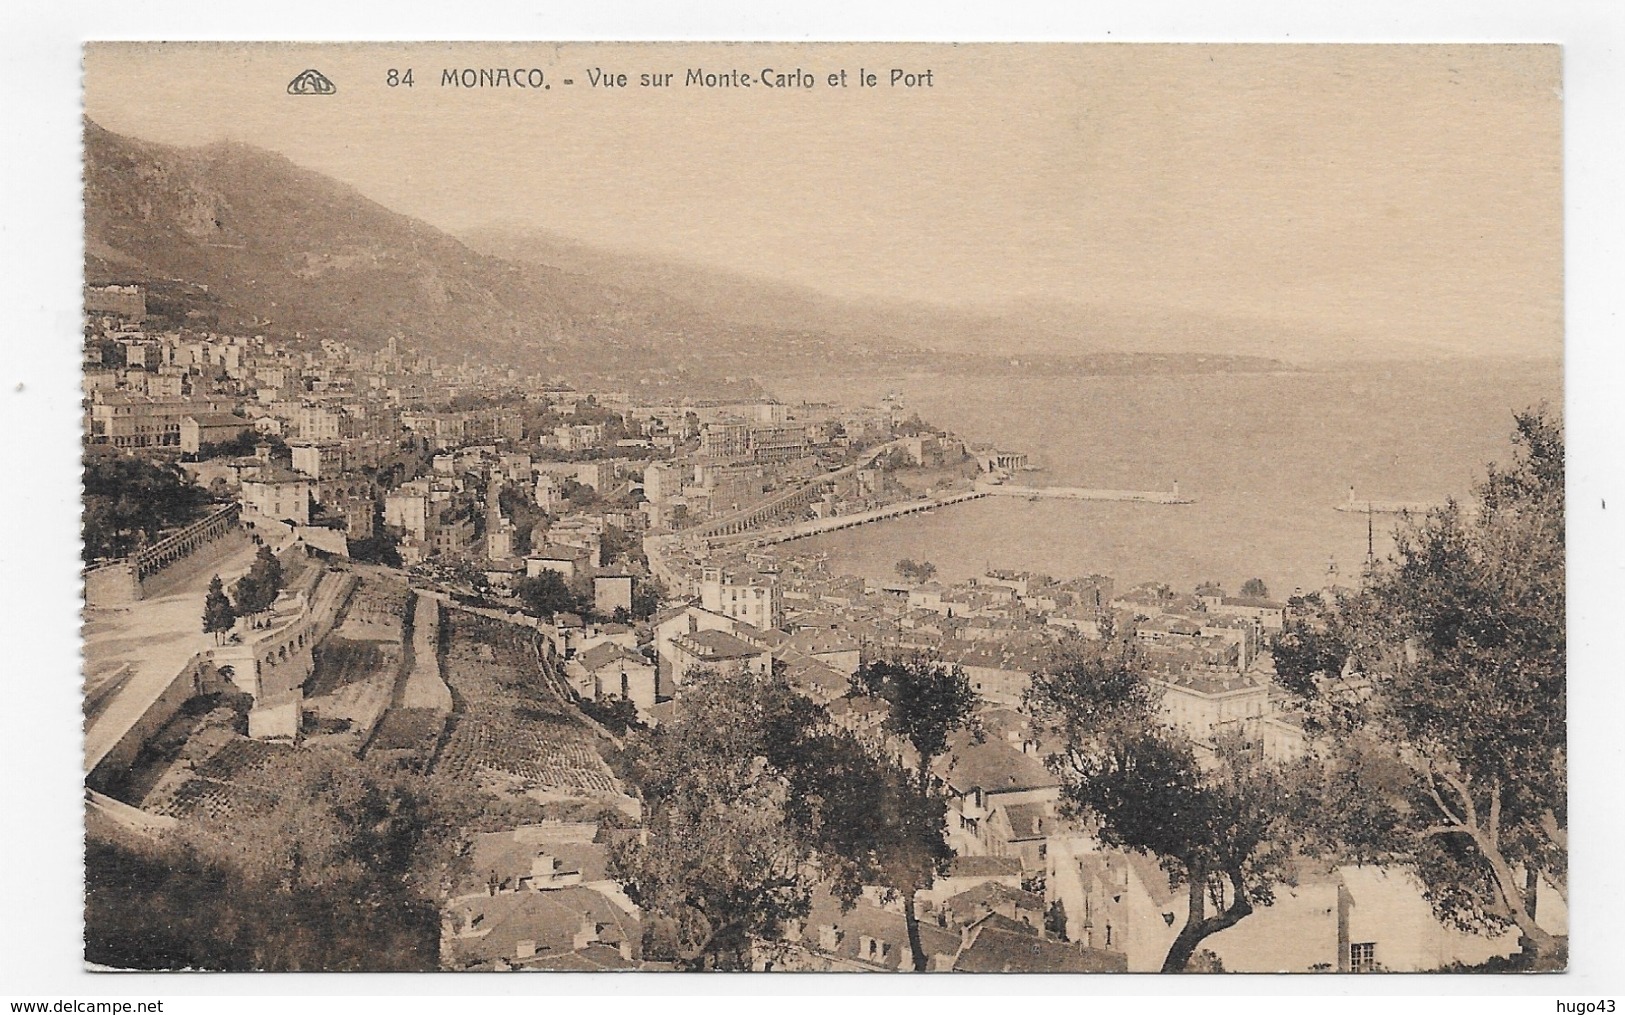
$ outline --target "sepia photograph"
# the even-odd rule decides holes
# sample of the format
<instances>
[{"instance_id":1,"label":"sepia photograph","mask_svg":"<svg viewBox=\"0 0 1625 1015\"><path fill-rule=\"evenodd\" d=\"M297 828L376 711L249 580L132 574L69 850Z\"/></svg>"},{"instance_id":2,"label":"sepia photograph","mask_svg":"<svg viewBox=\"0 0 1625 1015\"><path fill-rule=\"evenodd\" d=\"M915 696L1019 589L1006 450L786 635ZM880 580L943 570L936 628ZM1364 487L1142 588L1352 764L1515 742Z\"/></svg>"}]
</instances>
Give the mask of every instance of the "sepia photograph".
<instances>
[{"instance_id":1,"label":"sepia photograph","mask_svg":"<svg viewBox=\"0 0 1625 1015\"><path fill-rule=\"evenodd\" d=\"M1563 46L1543 44L89 42L83 47L82 620L85 969L107 971L695 973L1563 973L1569 965Z\"/></svg>"}]
</instances>

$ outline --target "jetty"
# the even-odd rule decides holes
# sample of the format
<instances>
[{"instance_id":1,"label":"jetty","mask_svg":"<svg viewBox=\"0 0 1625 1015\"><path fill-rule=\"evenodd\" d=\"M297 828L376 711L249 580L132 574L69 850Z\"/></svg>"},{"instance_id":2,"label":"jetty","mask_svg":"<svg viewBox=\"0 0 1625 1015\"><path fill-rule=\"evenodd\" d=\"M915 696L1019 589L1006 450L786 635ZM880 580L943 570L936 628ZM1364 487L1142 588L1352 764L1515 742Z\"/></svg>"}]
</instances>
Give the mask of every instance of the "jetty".
<instances>
[{"instance_id":1,"label":"jetty","mask_svg":"<svg viewBox=\"0 0 1625 1015\"><path fill-rule=\"evenodd\" d=\"M903 501L864 511L834 516L770 528L761 528L710 536L705 540L709 546L718 546L746 542L756 545L769 545L796 540L993 496L1022 497L1030 500L1049 499L1126 502L1165 505L1191 504L1195 499L1181 495L1176 484L1172 491L1141 491L1062 487L1037 487L979 482L971 490Z\"/></svg>"},{"instance_id":2,"label":"jetty","mask_svg":"<svg viewBox=\"0 0 1625 1015\"><path fill-rule=\"evenodd\" d=\"M1357 499L1351 485L1348 498L1345 502L1334 506L1336 511L1347 513L1370 514L1409 514L1424 515L1436 508L1445 507L1445 501L1412 501Z\"/></svg>"},{"instance_id":3,"label":"jetty","mask_svg":"<svg viewBox=\"0 0 1625 1015\"><path fill-rule=\"evenodd\" d=\"M1032 500L1043 499L1057 499L1140 503L1170 505L1190 504L1195 502L1194 498L1182 496L1176 483L1171 491L1146 491L1067 487L1037 487L979 482L976 487L978 492L996 496L1021 497Z\"/></svg>"}]
</instances>

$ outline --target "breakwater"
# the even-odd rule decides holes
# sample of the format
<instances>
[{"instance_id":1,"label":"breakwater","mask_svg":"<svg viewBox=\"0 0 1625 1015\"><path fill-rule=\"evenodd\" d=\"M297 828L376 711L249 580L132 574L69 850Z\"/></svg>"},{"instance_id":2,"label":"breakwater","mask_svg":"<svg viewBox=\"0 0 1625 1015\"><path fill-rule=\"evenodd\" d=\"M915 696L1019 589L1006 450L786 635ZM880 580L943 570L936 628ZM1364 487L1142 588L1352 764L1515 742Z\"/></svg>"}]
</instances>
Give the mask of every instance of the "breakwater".
<instances>
[{"instance_id":1,"label":"breakwater","mask_svg":"<svg viewBox=\"0 0 1625 1015\"><path fill-rule=\"evenodd\" d=\"M1129 502L1170 505L1195 503L1194 498L1182 496L1176 487L1171 491L1145 491L1066 487L1032 487L1019 485L979 483L976 489L983 494L1031 499L1062 499L1096 501Z\"/></svg>"}]
</instances>

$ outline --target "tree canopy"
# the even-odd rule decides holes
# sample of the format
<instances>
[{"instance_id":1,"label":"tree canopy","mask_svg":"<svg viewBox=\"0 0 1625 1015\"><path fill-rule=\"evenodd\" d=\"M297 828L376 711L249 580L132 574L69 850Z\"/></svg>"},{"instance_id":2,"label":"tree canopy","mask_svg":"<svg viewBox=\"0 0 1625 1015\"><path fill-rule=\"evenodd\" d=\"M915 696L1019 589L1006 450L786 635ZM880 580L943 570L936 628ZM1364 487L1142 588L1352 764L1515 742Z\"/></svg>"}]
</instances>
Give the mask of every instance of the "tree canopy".
<instances>
[{"instance_id":1,"label":"tree canopy","mask_svg":"<svg viewBox=\"0 0 1625 1015\"><path fill-rule=\"evenodd\" d=\"M1515 416L1515 459L1509 467L1490 466L1470 505L1453 502L1400 526L1393 557L1377 567L1361 592L1327 610L1320 623L1335 634L1322 662L1294 664L1299 675L1315 667L1318 693L1305 695L1307 709L1339 749L1337 764L1387 791L1383 807L1342 814L1339 836L1367 850L1413 864L1438 914L1470 929L1518 928L1529 953L1544 961L1558 955L1562 945L1535 920L1538 886L1544 882L1566 893L1566 679L1563 437L1560 423L1541 409Z\"/></svg>"},{"instance_id":2,"label":"tree canopy","mask_svg":"<svg viewBox=\"0 0 1625 1015\"><path fill-rule=\"evenodd\" d=\"M1077 645L1046 672L1035 674L1024 704L1037 723L1062 746L1047 761L1061 781L1065 809L1093 823L1102 845L1151 854L1188 889L1187 918L1164 960L1163 972L1185 972L1200 942L1270 903L1300 830L1293 824L1295 799L1287 771L1262 759L1237 730L1222 731L1209 746L1210 762L1199 764L1193 741L1161 720L1158 696L1148 682L1131 640L1110 639Z\"/></svg>"},{"instance_id":3,"label":"tree canopy","mask_svg":"<svg viewBox=\"0 0 1625 1015\"><path fill-rule=\"evenodd\" d=\"M883 699L888 708L885 726L888 731L906 740L918 754L918 778L922 789L928 784L931 761L945 753L953 732L973 725L978 698L963 668L922 654L899 658L872 660L862 665L851 680L854 692Z\"/></svg>"},{"instance_id":4,"label":"tree canopy","mask_svg":"<svg viewBox=\"0 0 1625 1015\"><path fill-rule=\"evenodd\" d=\"M82 553L86 564L102 558L125 556L143 544L157 540L163 532L195 520L210 500L206 491L191 481L177 466L154 464L132 456L92 453L85 458L83 477Z\"/></svg>"},{"instance_id":5,"label":"tree canopy","mask_svg":"<svg viewBox=\"0 0 1625 1015\"><path fill-rule=\"evenodd\" d=\"M919 932L914 893L928 887L950 858L944 842L945 805L932 790L931 763L946 751L953 733L965 728L980 736L974 713L979 701L963 669L923 654L899 659L869 661L852 678L853 691L881 698L887 703L886 730L906 740L916 753L916 777L909 781L898 766L884 766L862 792L873 799L864 833L876 837L870 855L882 881L901 894L914 970L925 971L927 963Z\"/></svg>"},{"instance_id":6,"label":"tree canopy","mask_svg":"<svg viewBox=\"0 0 1625 1015\"><path fill-rule=\"evenodd\" d=\"M951 854L942 835L946 806L935 796L921 792L912 775L894 760L877 757L850 732L835 727L823 706L796 694L779 675L721 674L695 671L678 693L676 715L653 731L637 731L631 739L631 781L640 787L645 803L646 842L623 843L613 853L612 864L632 895L670 939L671 958L692 969L748 969L756 947L772 947L790 924L808 912L814 886L823 882L843 905L853 905L866 885L881 885L909 900L942 872Z\"/></svg>"},{"instance_id":7,"label":"tree canopy","mask_svg":"<svg viewBox=\"0 0 1625 1015\"><path fill-rule=\"evenodd\" d=\"M904 558L897 561L894 566L897 574L905 580L919 582L928 582L937 574L937 566L929 561L916 562L910 558Z\"/></svg>"},{"instance_id":8,"label":"tree canopy","mask_svg":"<svg viewBox=\"0 0 1625 1015\"><path fill-rule=\"evenodd\" d=\"M236 620L236 613L225 593L222 580L217 573L212 579L206 592L202 622L204 633L215 635L217 643L224 634L232 629Z\"/></svg>"},{"instance_id":9,"label":"tree canopy","mask_svg":"<svg viewBox=\"0 0 1625 1015\"><path fill-rule=\"evenodd\" d=\"M632 738L631 780L640 788L645 806L645 839L621 843L612 850L611 864L632 899L673 931L676 951L670 958L691 969L749 969L754 943L779 939L788 923L808 913L815 878L811 862L815 848L809 832L817 798L792 792L800 749L819 730L817 707L771 677L696 671L677 693L675 715L656 729Z\"/></svg>"},{"instance_id":10,"label":"tree canopy","mask_svg":"<svg viewBox=\"0 0 1625 1015\"><path fill-rule=\"evenodd\" d=\"M557 614L581 612L590 605L572 589L564 577L556 571L544 570L536 576L521 579L514 584L515 593L529 612L541 617L551 617Z\"/></svg>"},{"instance_id":11,"label":"tree canopy","mask_svg":"<svg viewBox=\"0 0 1625 1015\"><path fill-rule=\"evenodd\" d=\"M271 609L283 587L284 581L283 569L279 560L268 544L261 544L248 571L234 583L233 590L235 612L238 616L256 617Z\"/></svg>"},{"instance_id":12,"label":"tree canopy","mask_svg":"<svg viewBox=\"0 0 1625 1015\"><path fill-rule=\"evenodd\" d=\"M426 971L438 968L439 913L436 901L461 871L459 815L422 776L332 751L308 748L275 753L255 775L275 794L238 790L224 811L200 811L156 844L136 846L92 841L87 846L86 953L89 959L125 968L199 968L244 971Z\"/></svg>"}]
</instances>

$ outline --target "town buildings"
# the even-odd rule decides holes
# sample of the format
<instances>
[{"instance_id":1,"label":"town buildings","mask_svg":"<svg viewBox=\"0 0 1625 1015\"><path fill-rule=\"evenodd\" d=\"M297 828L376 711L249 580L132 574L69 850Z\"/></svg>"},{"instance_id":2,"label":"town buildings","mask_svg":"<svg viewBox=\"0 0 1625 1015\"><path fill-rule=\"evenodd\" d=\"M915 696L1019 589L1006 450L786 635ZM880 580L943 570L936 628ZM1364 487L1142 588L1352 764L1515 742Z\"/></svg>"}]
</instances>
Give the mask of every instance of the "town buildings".
<instances>
[{"instance_id":1,"label":"town buildings","mask_svg":"<svg viewBox=\"0 0 1625 1015\"><path fill-rule=\"evenodd\" d=\"M1108 575L1054 576L992 568L970 580L863 581L759 535L799 521L838 519L914 496L890 474L904 468L1020 470L1022 454L990 451L970 457L953 435L895 432L896 407L863 410L762 401L636 405L622 392L591 393L431 362L391 342L373 354L334 341L297 349L255 336L143 332L140 293L97 293L93 308L120 318L101 338L86 394L87 440L115 453L179 460L223 503L238 504L256 532L330 559L349 549L386 561L393 552L424 609L480 610L545 645L513 672L553 679L582 707L629 701L638 720L656 724L685 685L714 671L783 679L884 756L912 763L879 701L852 692L852 678L867 660L918 654L961 668L979 698L982 738L958 736L930 768L931 784L944 796L954 864L921 895L923 941L931 968L982 971L1135 971L1156 968L1184 918L1189 892L1148 857L1105 850L1064 807L1046 746L1019 711L1033 674L1108 630L1130 639L1161 699L1162 718L1205 750L1231 731L1267 759L1303 756L1308 741L1271 680L1269 644L1286 622L1286 605L1204 586L1188 593L1155 584L1120 590ZM442 957L454 969L631 969L643 962L641 915L605 871L603 843L528 826L474 836L475 866L489 869L446 900ZM1228 970L1422 970L1509 953L1516 942L1453 934L1440 925L1402 870L1343 865L1304 874L1270 906L1206 944ZM226 682L252 699L247 732L255 741L301 742L315 723L339 724L338 705L309 706L304 693L322 633L314 588L280 602L265 627L240 630L209 657ZM908 961L906 924L896 905L872 892L848 910L824 894L790 934L776 969L894 970ZM577 599L552 617L524 613L521 582L555 574ZM531 733L510 707L490 740L511 751ZM709 521L744 516L772 504L734 531L694 534ZM651 617L639 589L658 578L667 593ZM520 759L526 772L558 763L547 745ZM470 392L499 402L468 409Z\"/></svg>"}]
</instances>

